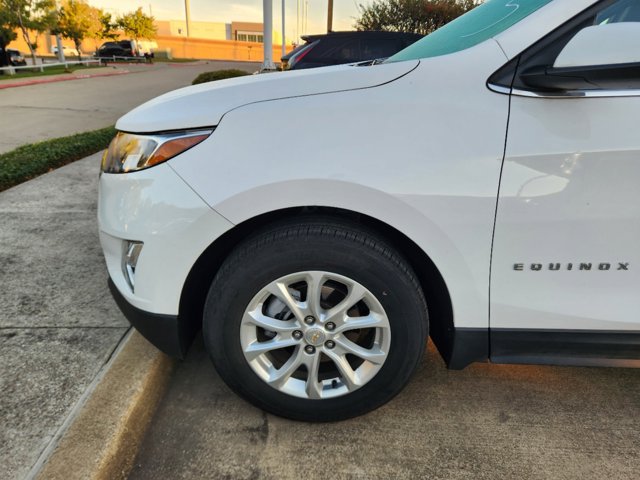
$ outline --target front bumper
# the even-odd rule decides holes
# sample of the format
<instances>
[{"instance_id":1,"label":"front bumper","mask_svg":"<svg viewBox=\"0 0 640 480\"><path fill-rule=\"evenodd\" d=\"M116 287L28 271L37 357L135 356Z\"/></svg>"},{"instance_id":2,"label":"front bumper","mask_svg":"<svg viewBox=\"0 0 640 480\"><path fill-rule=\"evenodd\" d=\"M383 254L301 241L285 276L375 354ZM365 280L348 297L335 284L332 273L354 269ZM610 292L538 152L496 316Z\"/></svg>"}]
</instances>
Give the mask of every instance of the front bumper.
<instances>
[{"instance_id":1,"label":"front bumper","mask_svg":"<svg viewBox=\"0 0 640 480\"><path fill-rule=\"evenodd\" d=\"M165 353L178 357L183 357L195 332L201 325L200 319L180 318L180 304L186 280L194 265L209 246L233 225L212 209L165 163L139 172L123 174L102 174L99 184L98 218L100 239L109 275L109 288L118 305L131 324L147 339ZM126 246L129 241L143 244L134 272L135 282L128 282L122 260L126 257Z\"/></svg>"},{"instance_id":2,"label":"front bumper","mask_svg":"<svg viewBox=\"0 0 640 480\"><path fill-rule=\"evenodd\" d=\"M109 278L108 285L112 295L118 306L128 320L146 339L163 352L171 356L184 359L195 332L193 332L189 324L180 320L180 317L176 315L166 315L150 313L137 308L128 302L116 287L111 278Z\"/></svg>"},{"instance_id":3,"label":"front bumper","mask_svg":"<svg viewBox=\"0 0 640 480\"><path fill-rule=\"evenodd\" d=\"M100 239L110 278L126 301L134 307L142 311L161 315L178 316L183 286L189 273L200 256L210 245L233 225L208 206L166 163L139 172L123 174L101 174L99 189L98 216ZM135 290L131 288L123 272L123 258L128 240L143 243L135 271Z\"/></svg>"}]
</instances>

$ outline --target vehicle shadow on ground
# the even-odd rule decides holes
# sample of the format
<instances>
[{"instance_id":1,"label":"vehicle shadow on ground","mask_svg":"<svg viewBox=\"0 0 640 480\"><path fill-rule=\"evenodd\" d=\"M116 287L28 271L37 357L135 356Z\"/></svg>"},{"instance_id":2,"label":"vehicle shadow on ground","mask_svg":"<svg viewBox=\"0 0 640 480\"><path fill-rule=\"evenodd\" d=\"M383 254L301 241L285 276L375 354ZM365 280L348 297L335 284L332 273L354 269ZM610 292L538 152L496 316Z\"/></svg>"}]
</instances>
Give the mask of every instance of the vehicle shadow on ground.
<instances>
[{"instance_id":1,"label":"vehicle shadow on ground","mask_svg":"<svg viewBox=\"0 0 640 480\"><path fill-rule=\"evenodd\" d=\"M319 424L295 422L266 414L242 400L228 389L214 371L199 337L185 361L178 365L166 396L143 443L130 479L172 478L323 479L329 478L360 479L418 478L441 479L524 478L572 479L597 478L635 479L640 467L640 370L476 364L462 371L448 371L431 343L420 368L407 388L389 404L367 415L343 422Z\"/></svg>"}]
</instances>

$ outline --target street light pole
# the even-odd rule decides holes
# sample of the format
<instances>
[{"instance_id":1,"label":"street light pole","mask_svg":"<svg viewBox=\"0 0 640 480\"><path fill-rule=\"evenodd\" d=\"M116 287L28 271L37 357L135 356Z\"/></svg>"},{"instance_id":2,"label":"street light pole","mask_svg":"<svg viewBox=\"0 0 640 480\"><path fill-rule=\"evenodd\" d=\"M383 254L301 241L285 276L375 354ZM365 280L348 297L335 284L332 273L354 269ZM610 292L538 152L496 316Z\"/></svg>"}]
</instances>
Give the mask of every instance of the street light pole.
<instances>
[{"instance_id":1,"label":"street light pole","mask_svg":"<svg viewBox=\"0 0 640 480\"><path fill-rule=\"evenodd\" d=\"M328 0L328 5L327 26L327 33L329 33L333 30L332 26L333 18L333 0Z\"/></svg>"},{"instance_id":2,"label":"street light pole","mask_svg":"<svg viewBox=\"0 0 640 480\"><path fill-rule=\"evenodd\" d=\"M190 0L185 0L185 10L186 30L186 36L190 38Z\"/></svg>"},{"instance_id":3,"label":"street light pole","mask_svg":"<svg viewBox=\"0 0 640 480\"><path fill-rule=\"evenodd\" d=\"M282 56L286 56L286 38L285 19L285 0L282 0Z\"/></svg>"},{"instance_id":4,"label":"street light pole","mask_svg":"<svg viewBox=\"0 0 640 480\"><path fill-rule=\"evenodd\" d=\"M263 0L263 34L264 60L261 69L263 71L271 71L276 70L273 60L273 7L272 0Z\"/></svg>"}]
</instances>

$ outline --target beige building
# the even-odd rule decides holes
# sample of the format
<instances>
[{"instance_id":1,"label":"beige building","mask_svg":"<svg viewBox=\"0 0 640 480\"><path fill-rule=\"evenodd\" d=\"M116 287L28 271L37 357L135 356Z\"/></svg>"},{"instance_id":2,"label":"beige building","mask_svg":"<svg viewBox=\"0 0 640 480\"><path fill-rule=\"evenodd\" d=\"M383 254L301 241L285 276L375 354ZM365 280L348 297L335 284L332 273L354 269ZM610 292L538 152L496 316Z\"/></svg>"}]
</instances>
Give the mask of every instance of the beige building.
<instances>
[{"instance_id":1,"label":"beige building","mask_svg":"<svg viewBox=\"0 0 640 480\"><path fill-rule=\"evenodd\" d=\"M231 40L231 24L227 24L220 22L207 22L191 21L189 36L192 38L197 38L215 40ZM171 20L167 21L155 21L158 28L158 35L166 36L187 37L186 24L185 20Z\"/></svg>"},{"instance_id":2,"label":"beige building","mask_svg":"<svg viewBox=\"0 0 640 480\"><path fill-rule=\"evenodd\" d=\"M208 22L190 21L189 38L197 39L218 40L227 40L258 43L264 43L263 24L254 22L233 22L229 23L217 22ZM155 21L158 28L158 35L164 36L187 37L186 20L170 20L168 21ZM273 41L274 45L280 45L282 42L282 33L274 30L273 35ZM286 39L288 44L292 43L290 39Z\"/></svg>"}]
</instances>

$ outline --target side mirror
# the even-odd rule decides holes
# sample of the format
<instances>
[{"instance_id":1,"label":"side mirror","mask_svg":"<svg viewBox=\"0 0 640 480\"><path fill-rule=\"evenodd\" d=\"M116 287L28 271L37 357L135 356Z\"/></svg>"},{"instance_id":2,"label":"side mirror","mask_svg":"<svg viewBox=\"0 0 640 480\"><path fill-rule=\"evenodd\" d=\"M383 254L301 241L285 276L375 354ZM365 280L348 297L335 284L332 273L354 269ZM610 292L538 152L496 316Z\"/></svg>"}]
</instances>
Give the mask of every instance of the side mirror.
<instances>
[{"instance_id":1,"label":"side mirror","mask_svg":"<svg viewBox=\"0 0 640 480\"><path fill-rule=\"evenodd\" d=\"M519 75L523 83L536 89L553 91L607 89L639 89L640 83L640 22L627 22L592 26L583 29L571 39L557 57L552 67L542 66L529 68Z\"/></svg>"},{"instance_id":2,"label":"side mirror","mask_svg":"<svg viewBox=\"0 0 640 480\"><path fill-rule=\"evenodd\" d=\"M598 25L585 28L576 34L567 44L555 60L553 68L583 67L603 65L616 65L640 62L640 22L625 22L609 24Z\"/></svg>"}]
</instances>

